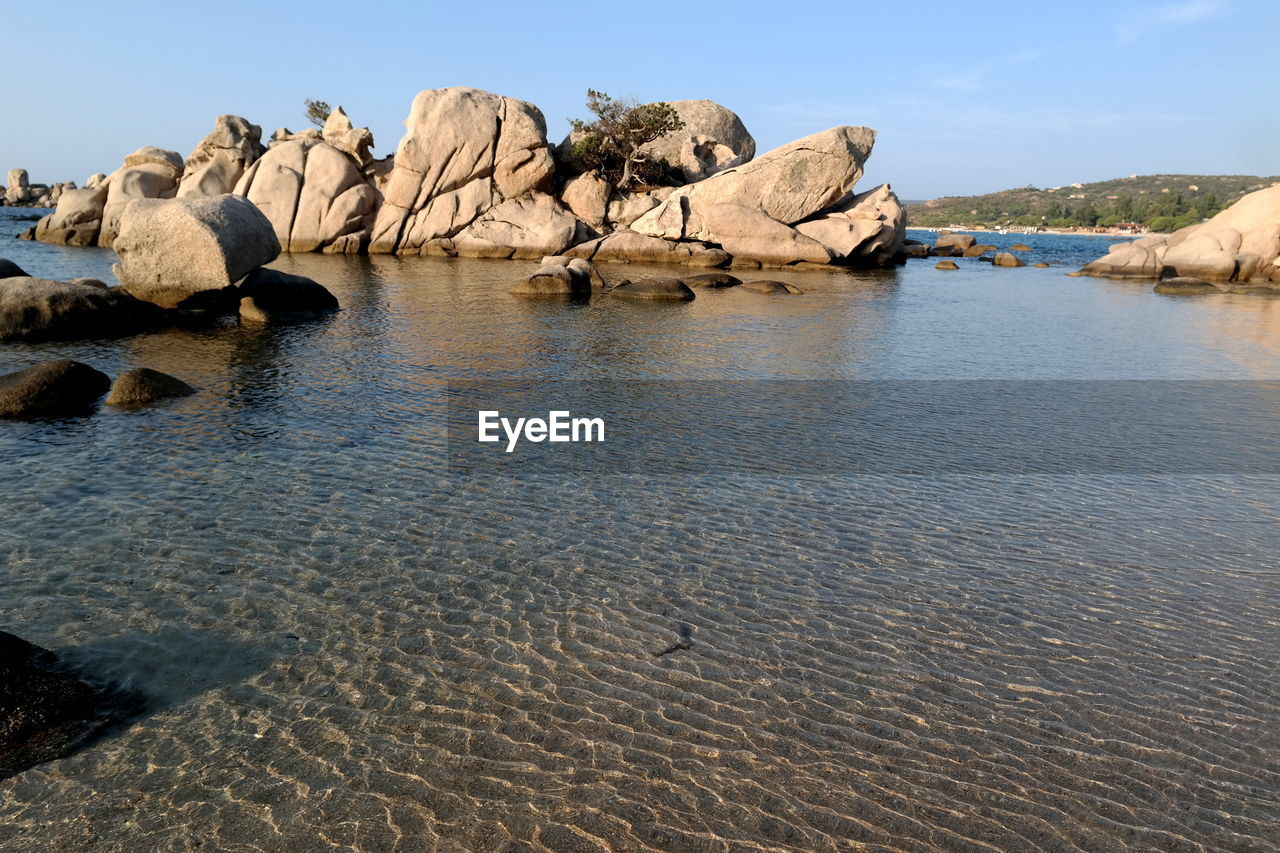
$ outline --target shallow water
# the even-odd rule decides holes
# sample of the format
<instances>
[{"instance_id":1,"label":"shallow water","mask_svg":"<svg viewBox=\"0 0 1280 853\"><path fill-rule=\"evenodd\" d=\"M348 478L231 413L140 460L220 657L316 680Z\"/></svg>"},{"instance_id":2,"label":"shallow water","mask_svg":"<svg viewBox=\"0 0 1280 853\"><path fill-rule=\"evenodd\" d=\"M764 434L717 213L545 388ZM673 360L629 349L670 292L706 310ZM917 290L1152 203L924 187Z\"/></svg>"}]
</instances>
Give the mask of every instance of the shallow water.
<instances>
[{"instance_id":1,"label":"shallow water","mask_svg":"<svg viewBox=\"0 0 1280 853\"><path fill-rule=\"evenodd\" d=\"M0 848L7 850L935 850L1274 849L1280 805L1280 627L1275 476L919 476L600 474L459 475L448 468L444 391L451 380L607 379L1280 378L1280 302L1256 296L1164 297L1144 286L1063 275L1106 249L1104 240L1007 235L1058 266L1007 270L971 263L949 274L922 260L888 273L766 273L801 285L802 297L704 291L689 305L529 303L505 293L528 263L289 256L274 264L330 285L345 307L330 323L264 332L226 326L105 341L3 347L5 372L43 358L76 357L112 374L136 365L172 372L201 392L150 411L0 425L6 484L0 499L3 627L153 696L151 713L80 753L0 782ZM0 217L0 254L45 277L110 276L111 253L17 243ZM611 280L644 270L610 265Z\"/></svg>"}]
</instances>

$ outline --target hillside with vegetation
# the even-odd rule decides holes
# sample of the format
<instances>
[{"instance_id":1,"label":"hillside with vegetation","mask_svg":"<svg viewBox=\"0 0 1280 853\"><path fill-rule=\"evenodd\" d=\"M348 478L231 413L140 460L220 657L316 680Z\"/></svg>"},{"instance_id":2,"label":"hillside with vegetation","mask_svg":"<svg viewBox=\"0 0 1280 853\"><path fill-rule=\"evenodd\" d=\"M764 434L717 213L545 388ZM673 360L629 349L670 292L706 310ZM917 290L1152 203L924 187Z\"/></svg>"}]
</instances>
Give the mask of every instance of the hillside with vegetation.
<instances>
[{"instance_id":1,"label":"hillside with vegetation","mask_svg":"<svg viewBox=\"0 0 1280 853\"><path fill-rule=\"evenodd\" d=\"M1280 181L1280 176L1137 175L1126 178L1048 188L1024 187L979 196L945 197L907 205L909 222L914 227L981 226L1046 227L1059 228L1128 227L1166 233L1209 218L1245 194Z\"/></svg>"}]
</instances>

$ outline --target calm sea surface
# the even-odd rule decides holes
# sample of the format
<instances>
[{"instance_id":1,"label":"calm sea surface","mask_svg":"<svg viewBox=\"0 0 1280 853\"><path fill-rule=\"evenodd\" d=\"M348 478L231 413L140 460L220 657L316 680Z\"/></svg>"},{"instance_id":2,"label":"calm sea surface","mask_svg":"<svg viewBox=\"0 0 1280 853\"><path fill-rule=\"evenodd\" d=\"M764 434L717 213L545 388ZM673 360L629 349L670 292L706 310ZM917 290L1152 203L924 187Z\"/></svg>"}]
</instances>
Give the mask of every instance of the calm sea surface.
<instances>
[{"instance_id":1,"label":"calm sea surface","mask_svg":"<svg viewBox=\"0 0 1280 853\"><path fill-rule=\"evenodd\" d=\"M432 851L1275 850L1280 836L1280 478L1264 473L884 475L699 472L460 473L448 465L446 388L456 381L608 380L613 393L657 380L1280 379L1280 301L1256 296L1162 297L1145 285L1064 275L1105 252L1109 240L990 234L997 246L1026 241L1049 268L996 269L973 261L947 273L922 260L888 272L764 273L803 287L799 297L708 290L684 305L531 303L505 292L533 263L286 255L272 266L319 279L345 306L331 322L267 331L222 326L100 341L0 346L0 373L50 358L77 358L111 374L142 365L181 376L201 392L161 408L0 425L0 626L151 696L150 712L78 754L0 781L0 850ZM110 278L111 252L16 242L24 211L0 210L0 252L36 276ZM1212 416L1171 426L1198 438L1221 429ZM809 440L778 424L771 439L781 446ZM607 278L643 275L641 267L603 266ZM655 429L671 416L654 397ZM797 389L796 407L822 405Z\"/></svg>"}]
</instances>

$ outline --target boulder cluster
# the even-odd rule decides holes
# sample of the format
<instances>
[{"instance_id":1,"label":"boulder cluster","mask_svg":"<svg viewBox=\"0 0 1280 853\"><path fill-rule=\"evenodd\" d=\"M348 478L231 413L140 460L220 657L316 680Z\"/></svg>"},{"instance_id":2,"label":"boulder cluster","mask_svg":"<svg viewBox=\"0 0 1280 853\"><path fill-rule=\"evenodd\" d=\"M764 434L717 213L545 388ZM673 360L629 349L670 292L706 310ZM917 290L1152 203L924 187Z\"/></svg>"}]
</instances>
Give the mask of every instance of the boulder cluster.
<instances>
[{"instance_id":1,"label":"boulder cluster","mask_svg":"<svg viewBox=\"0 0 1280 853\"><path fill-rule=\"evenodd\" d=\"M626 278L610 285L591 262L578 257L550 256L543 258L540 266L529 278L513 287L510 292L519 296L584 300L596 294L622 299L655 302L687 302L695 299L697 288L713 289L738 288L756 293L799 294L804 292L796 285L774 280L743 280L724 271L718 271L682 276L658 276L632 281Z\"/></svg>"},{"instance_id":2,"label":"boulder cluster","mask_svg":"<svg viewBox=\"0 0 1280 853\"><path fill-rule=\"evenodd\" d=\"M1280 184L1248 194L1209 220L1166 235L1153 235L1131 242L1114 245L1106 256L1085 266L1077 274L1162 281L1157 290L1173 293L1254 290L1271 291L1280 286L1280 188Z\"/></svg>"},{"instance_id":3,"label":"boulder cluster","mask_svg":"<svg viewBox=\"0 0 1280 853\"><path fill-rule=\"evenodd\" d=\"M61 182L50 185L35 183L30 183L28 172L24 169L9 169L7 176L7 186L0 186L0 205L35 207L53 207L65 191L76 189L75 181Z\"/></svg>"},{"instance_id":4,"label":"boulder cluster","mask_svg":"<svg viewBox=\"0 0 1280 853\"><path fill-rule=\"evenodd\" d=\"M812 135L755 158L755 142L736 114L711 101L678 101L671 104L684 126L646 145L646 156L665 159L683 186L618 188L597 172L576 173L567 156L573 136L552 147L543 115L533 104L472 88L456 87L421 91L414 99L396 154L381 160L371 158L372 134L354 126L340 107L330 115L324 127L295 134L279 128L264 149L259 126L226 114L187 159L159 148L140 148L111 175L96 175L84 188L62 192L55 212L39 222L31 236L53 244L114 246L121 235L121 214L132 201L149 199L207 199L230 193L248 199L268 220L280 248L287 252L367 253L533 259L562 253L593 261L650 261L702 267L773 268L808 265L885 266L900 261L906 224L903 209L887 184L862 193L853 192L876 138L869 128L843 126Z\"/></svg>"}]
</instances>

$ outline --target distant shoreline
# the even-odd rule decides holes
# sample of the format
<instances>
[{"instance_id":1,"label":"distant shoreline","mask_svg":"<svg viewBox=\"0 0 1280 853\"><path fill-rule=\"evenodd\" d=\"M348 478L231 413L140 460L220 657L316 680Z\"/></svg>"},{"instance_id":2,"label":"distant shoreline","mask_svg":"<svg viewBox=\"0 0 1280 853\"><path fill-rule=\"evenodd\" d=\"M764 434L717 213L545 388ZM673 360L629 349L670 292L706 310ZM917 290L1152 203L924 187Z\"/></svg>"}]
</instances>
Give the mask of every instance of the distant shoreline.
<instances>
[{"instance_id":1,"label":"distant shoreline","mask_svg":"<svg viewBox=\"0 0 1280 853\"><path fill-rule=\"evenodd\" d=\"M945 231L953 233L1041 235L1069 236L1099 238L1113 238L1117 237L1137 239L1150 236L1168 236L1162 232L1132 232L1115 230L1097 231L1085 231L1050 229L1029 230L1021 228L1010 228L1003 231L998 231L982 226L959 226L937 227L917 226L907 223L908 230L926 231L937 233Z\"/></svg>"}]
</instances>

